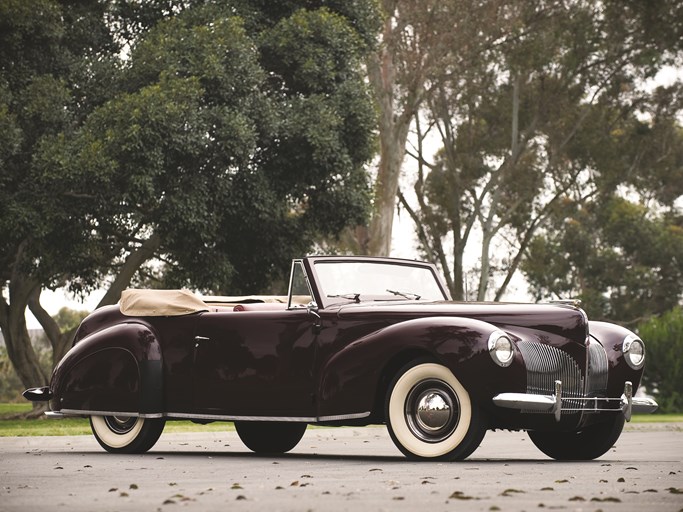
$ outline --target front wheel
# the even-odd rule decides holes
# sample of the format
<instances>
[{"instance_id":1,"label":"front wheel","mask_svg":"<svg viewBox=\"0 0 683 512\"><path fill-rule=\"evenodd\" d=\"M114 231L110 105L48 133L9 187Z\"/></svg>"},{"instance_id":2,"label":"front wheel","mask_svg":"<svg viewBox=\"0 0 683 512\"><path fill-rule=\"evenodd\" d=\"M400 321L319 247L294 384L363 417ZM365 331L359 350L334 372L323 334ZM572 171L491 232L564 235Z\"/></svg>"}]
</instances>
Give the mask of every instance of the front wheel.
<instances>
[{"instance_id":1,"label":"front wheel","mask_svg":"<svg viewBox=\"0 0 683 512\"><path fill-rule=\"evenodd\" d=\"M486 426L479 408L473 403L467 391L448 368L440 364L418 361L409 365L400 372L390 386L386 401L385 415L390 436L397 447L409 458L435 460L463 460L475 451L481 442L486 432Z\"/></svg>"},{"instance_id":2,"label":"front wheel","mask_svg":"<svg viewBox=\"0 0 683 512\"><path fill-rule=\"evenodd\" d=\"M299 442L305 433L307 425L306 423L291 422L258 422L236 421L235 426L237 433L244 444L251 450L256 453L263 454L279 454L287 452L294 448Z\"/></svg>"},{"instance_id":3,"label":"front wheel","mask_svg":"<svg viewBox=\"0 0 683 512\"><path fill-rule=\"evenodd\" d=\"M108 452L132 454L145 452L152 448L159 438L165 426L165 420L134 417L104 416L90 416L90 423L93 434L100 445Z\"/></svg>"},{"instance_id":4,"label":"front wheel","mask_svg":"<svg viewBox=\"0 0 683 512\"><path fill-rule=\"evenodd\" d=\"M577 432L560 432L528 431L529 437L537 448L550 457L557 460L591 460L599 457L608 451L615 443L619 437L623 428L625 420L623 415L615 414L609 420L588 426Z\"/></svg>"}]
</instances>

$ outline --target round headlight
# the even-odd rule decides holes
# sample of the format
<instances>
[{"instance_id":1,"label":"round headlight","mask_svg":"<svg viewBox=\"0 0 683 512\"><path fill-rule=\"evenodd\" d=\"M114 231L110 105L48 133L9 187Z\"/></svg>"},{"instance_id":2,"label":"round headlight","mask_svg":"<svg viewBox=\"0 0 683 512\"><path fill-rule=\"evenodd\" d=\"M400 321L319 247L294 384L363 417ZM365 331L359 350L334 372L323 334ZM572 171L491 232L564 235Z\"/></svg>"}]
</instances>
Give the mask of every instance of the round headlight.
<instances>
[{"instance_id":1,"label":"round headlight","mask_svg":"<svg viewBox=\"0 0 683 512\"><path fill-rule=\"evenodd\" d=\"M634 369L639 369L643 366L645 358L645 353L644 342L634 335L629 335L623 340L622 351L629 366Z\"/></svg>"},{"instance_id":2,"label":"round headlight","mask_svg":"<svg viewBox=\"0 0 683 512\"><path fill-rule=\"evenodd\" d=\"M489 352L494 361L500 366L505 367L509 366L512 362L514 354L512 342L508 336L501 331L494 331L489 338L488 344Z\"/></svg>"}]
</instances>

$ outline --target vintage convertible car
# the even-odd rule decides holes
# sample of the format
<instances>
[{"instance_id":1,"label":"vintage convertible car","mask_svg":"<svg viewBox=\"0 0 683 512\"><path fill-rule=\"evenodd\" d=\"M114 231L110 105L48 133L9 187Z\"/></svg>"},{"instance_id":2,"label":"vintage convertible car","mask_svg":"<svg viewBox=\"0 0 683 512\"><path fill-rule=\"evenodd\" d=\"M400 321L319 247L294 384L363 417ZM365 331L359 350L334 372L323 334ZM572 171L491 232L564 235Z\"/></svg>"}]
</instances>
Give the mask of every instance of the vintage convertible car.
<instances>
[{"instance_id":1,"label":"vintage convertible car","mask_svg":"<svg viewBox=\"0 0 683 512\"><path fill-rule=\"evenodd\" d=\"M309 424L340 426L385 423L396 446L410 459L463 460L477 448L488 429L527 430L535 446L554 459L591 459L601 456L614 444L633 412L653 412L658 405L651 399L634 397L643 369L646 349L636 334L616 325L590 321L576 303L520 304L452 302L433 264L382 257L309 257L293 261L288 297L198 297L184 290L127 290L118 305L102 308L89 315L79 327L71 350L56 367L49 386L25 391L28 400L50 400L50 417L88 416L97 441L109 452L138 453L148 450L157 442L167 420L232 421L245 446L259 453L283 453L296 446Z\"/></svg>"}]
</instances>

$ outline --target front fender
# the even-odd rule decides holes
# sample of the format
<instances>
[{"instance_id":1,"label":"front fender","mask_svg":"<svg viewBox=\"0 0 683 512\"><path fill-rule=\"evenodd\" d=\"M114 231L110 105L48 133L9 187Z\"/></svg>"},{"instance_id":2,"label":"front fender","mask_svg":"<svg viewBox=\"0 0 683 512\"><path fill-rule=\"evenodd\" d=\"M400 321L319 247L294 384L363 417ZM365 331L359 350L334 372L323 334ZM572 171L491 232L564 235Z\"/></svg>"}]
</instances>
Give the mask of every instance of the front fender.
<instances>
[{"instance_id":1,"label":"front fender","mask_svg":"<svg viewBox=\"0 0 683 512\"><path fill-rule=\"evenodd\" d=\"M476 400L493 397L495 384L504 375L519 372L514 368L501 368L494 363L488 352L488 340L490 335L499 328L489 323L474 319L455 317L431 317L409 320L394 324L365 336L348 345L329 359L322 369L319 394L320 398L319 415L323 417L371 412L383 397L377 394L386 391L381 384L382 379L391 379L403 364L420 357L429 357L449 368ZM525 378L523 372L520 376L520 386L524 386ZM487 379L481 378L484 371Z\"/></svg>"},{"instance_id":2,"label":"front fender","mask_svg":"<svg viewBox=\"0 0 683 512\"><path fill-rule=\"evenodd\" d=\"M633 388L633 393L635 393L640 383L643 371L643 368L637 370L630 367L626 361L622 350L624 339L629 335L636 336L633 332L625 328L618 325L606 322L590 321L589 323L590 335L601 343L606 353L610 370L608 383L607 396L620 396L623 391L625 382L628 381L632 382ZM646 359L645 364L647 364L647 346L645 346L646 352Z\"/></svg>"},{"instance_id":3,"label":"front fender","mask_svg":"<svg viewBox=\"0 0 683 512\"><path fill-rule=\"evenodd\" d=\"M54 370L50 387L53 394L51 405L52 411L73 412L77 411L155 414L163 413L163 384L162 355L158 339L150 325L137 322L126 322L105 328L85 337L68 352Z\"/></svg>"}]
</instances>

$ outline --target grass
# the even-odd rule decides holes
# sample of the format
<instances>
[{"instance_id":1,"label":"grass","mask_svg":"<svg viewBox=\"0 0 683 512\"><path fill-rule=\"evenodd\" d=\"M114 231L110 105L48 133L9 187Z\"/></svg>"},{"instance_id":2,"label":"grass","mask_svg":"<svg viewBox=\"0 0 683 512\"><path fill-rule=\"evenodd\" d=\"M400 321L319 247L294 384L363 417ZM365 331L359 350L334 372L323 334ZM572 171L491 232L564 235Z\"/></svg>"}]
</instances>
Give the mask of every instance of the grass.
<instances>
[{"instance_id":1,"label":"grass","mask_svg":"<svg viewBox=\"0 0 683 512\"><path fill-rule=\"evenodd\" d=\"M25 420L19 419L5 419L9 416L31 411L31 403L0 403L0 437L51 436L76 435L89 435L91 432L88 419L82 418L49 419L45 418ZM166 425L164 432L169 433L196 432L222 432L235 429L233 424L228 422L216 422L205 425L196 424L189 421L169 421ZM653 414L651 415L633 415L632 423L658 423L683 422L683 414Z\"/></svg>"},{"instance_id":2,"label":"grass","mask_svg":"<svg viewBox=\"0 0 683 512\"><path fill-rule=\"evenodd\" d=\"M0 437L52 436L77 435L90 435L91 431L88 418L77 418L51 419L44 417L36 419L7 419L8 416L29 412L32 407L30 403L0 403ZM168 421L164 429L164 433L201 432L213 431L222 432L235 429L233 424L228 422L216 422L205 425L196 424L189 421Z\"/></svg>"}]
</instances>

